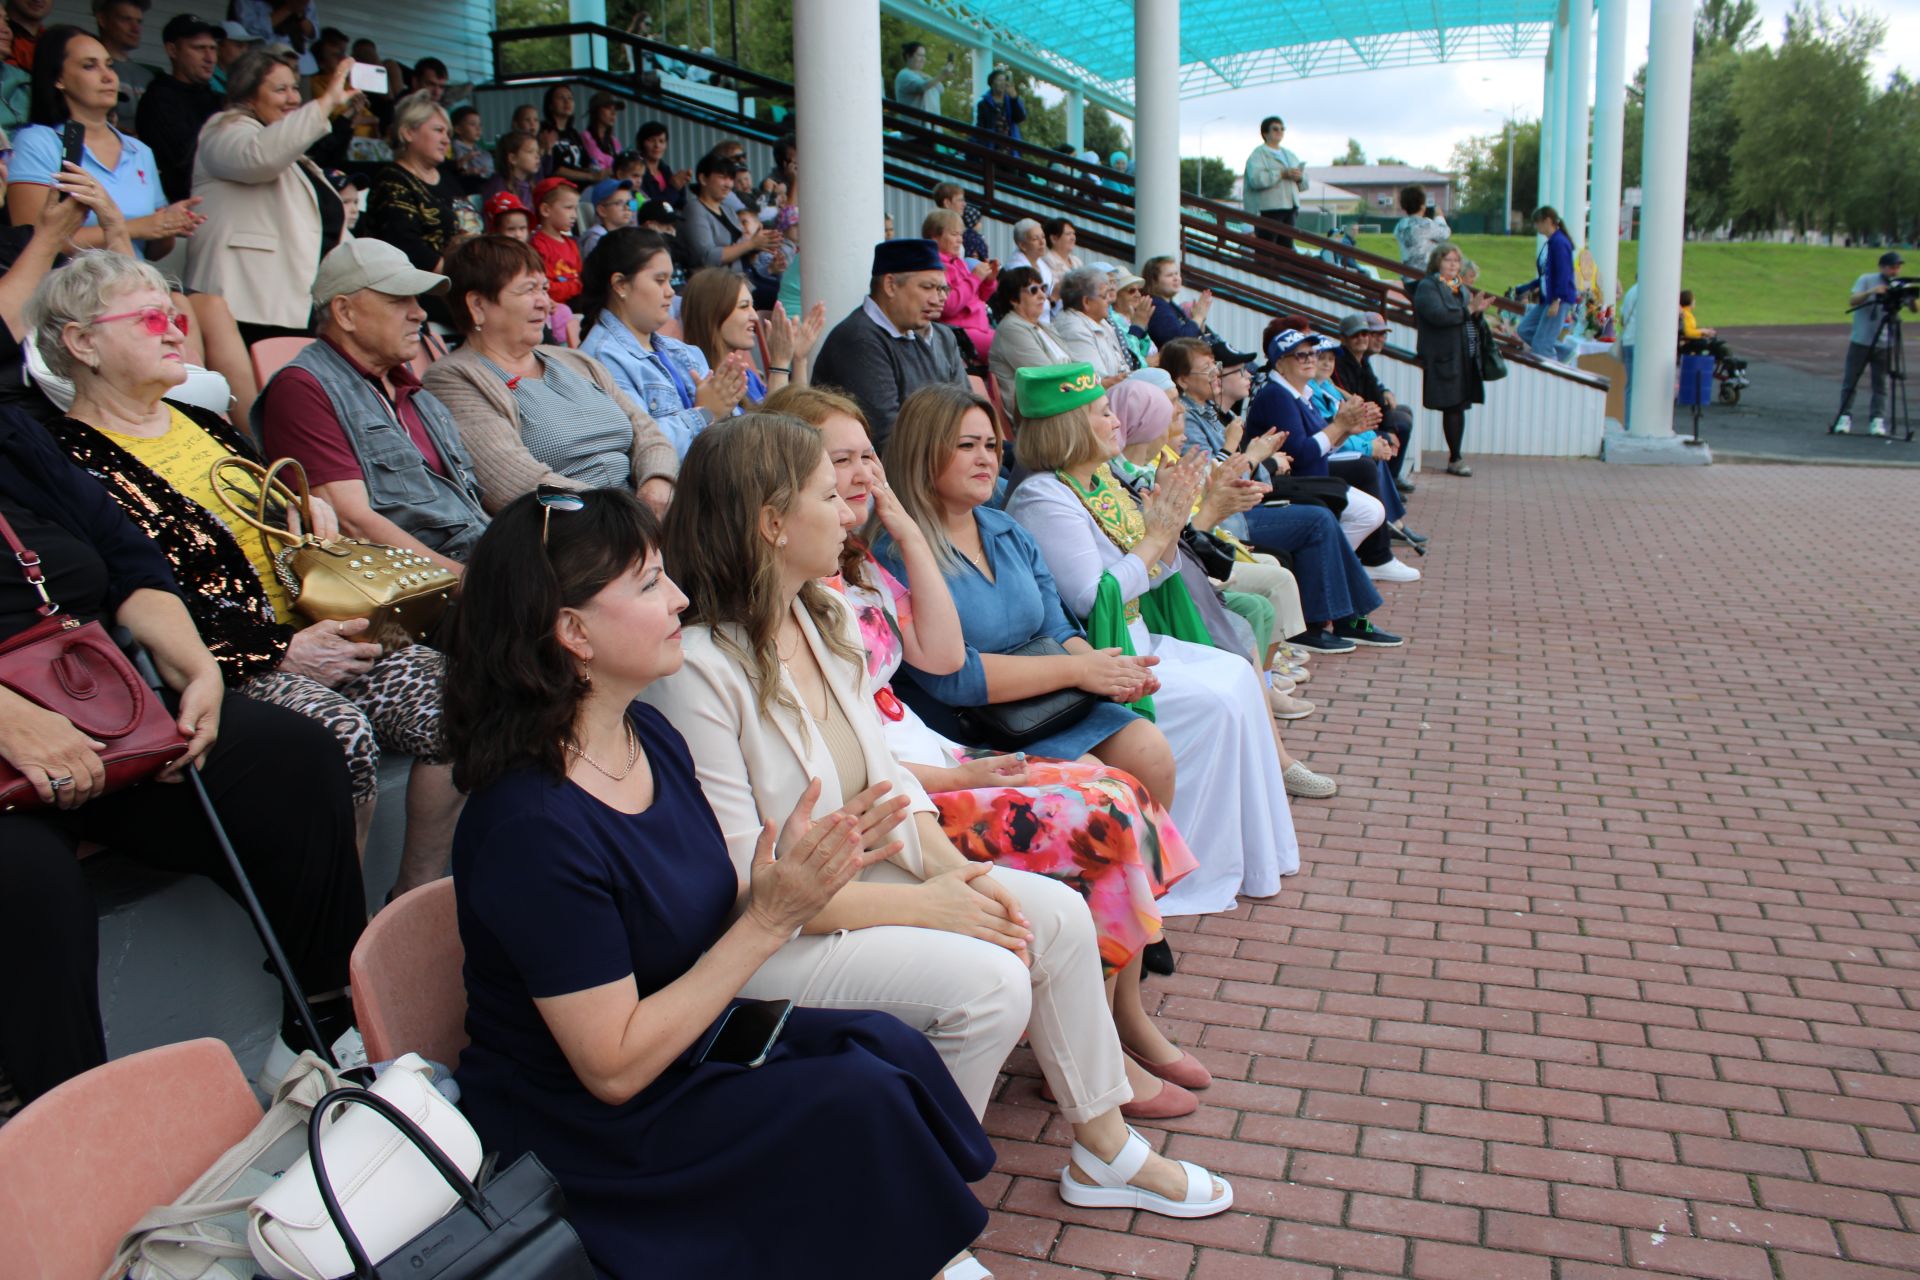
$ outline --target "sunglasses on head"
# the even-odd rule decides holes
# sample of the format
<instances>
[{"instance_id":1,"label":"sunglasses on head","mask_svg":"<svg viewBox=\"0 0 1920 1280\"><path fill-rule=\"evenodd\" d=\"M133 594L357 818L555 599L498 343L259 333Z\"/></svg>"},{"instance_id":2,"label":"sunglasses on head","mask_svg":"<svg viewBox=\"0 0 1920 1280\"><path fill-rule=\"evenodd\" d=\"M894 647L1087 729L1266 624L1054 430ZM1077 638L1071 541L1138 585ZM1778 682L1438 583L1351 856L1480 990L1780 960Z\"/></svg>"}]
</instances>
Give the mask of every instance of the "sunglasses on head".
<instances>
[{"instance_id":1,"label":"sunglasses on head","mask_svg":"<svg viewBox=\"0 0 1920 1280\"><path fill-rule=\"evenodd\" d=\"M536 502L543 508L542 536L541 540L543 549L547 546L551 516L555 510L565 513L574 513L583 510L586 505L585 497L576 492L542 485L535 491Z\"/></svg>"},{"instance_id":2,"label":"sunglasses on head","mask_svg":"<svg viewBox=\"0 0 1920 1280\"><path fill-rule=\"evenodd\" d=\"M148 333L153 336L162 336L170 324L184 336L189 332L189 319L186 313L158 307L147 307L132 311L100 316L92 322L97 325L127 319L139 319Z\"/></svg>"}]
</instances>

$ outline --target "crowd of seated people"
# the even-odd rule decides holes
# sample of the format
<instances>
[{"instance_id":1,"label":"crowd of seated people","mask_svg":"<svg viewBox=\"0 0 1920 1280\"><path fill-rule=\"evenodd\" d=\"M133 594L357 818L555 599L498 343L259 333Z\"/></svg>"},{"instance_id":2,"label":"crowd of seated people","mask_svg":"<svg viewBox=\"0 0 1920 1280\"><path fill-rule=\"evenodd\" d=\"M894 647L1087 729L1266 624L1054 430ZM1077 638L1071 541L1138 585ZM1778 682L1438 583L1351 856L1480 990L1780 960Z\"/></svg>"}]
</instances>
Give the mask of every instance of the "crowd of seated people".
<instances>
[{"instance_id":1,"label":"crowd of seated people","mask_svg":"<svg viewBox=\"0 0 1920 1280\"><path fill-rule=\"evenodd\" d=\"M983 1277L968 1251L985 1218L970 1189L994 1160L980 1122L1010 1049L1025 1037L1073 1142L1058 1185L1067 1204L1201 1218L1232 1205L1225 1179L1159 1155L1127 1125L1195 1112L1211 1073L1152 1017L1142 983L1178 967L1163 924L1275 895L1306 858L1289 805L1339 791L1299 750L1312 658L1404 643L1374 624L1383 584L1417 579L1393 546L1426 547L1403 523L1410 420L1368 365L1385 324L1353 315L1331 336L1281 316L1256 353L1236 351L1207 326L1210 295L1185 303L1176 259L1113 267L1083 258L1070 220L1023 223L1003 268L959 187L936 190L918 236L875 243L866 298L840 317L772 300L799 282L793 142L756 185L735 139L673 172L660 124L620 144L620 102L596 96L582 124L561 84L489 148L426 63L381 104L350 90L346 38L316 31L313 71L237 26L169 24L175 96L221 81L196 133L152 172L186 178L188 196L123 173L143 144L117 127L119 46L67 27L34 32L33 114L9 188L0 363L38 371L0 395L0 513L34 545L63 609L123 624L156 657L182 730L330 1045L353 1052L346 960L364 923L362 865L383 752L411 757L397 894L451 873L467 963L463 1106L490 1151L537 1153L559 1179L588 1252L607 1275L777 1262L782 1274L841 1274L852 1212L874 1275ZM183 790L155 780L105 794L95 745L71 724L0 687L0 750L45 804L0 815L0 947L46 980L0 994L0 1070L23 1103L104 1059L91 904L73 852L84 842L229 884ZM295 458L312 486L312 531L398 547L460 577L449 623L407 645L371 643L362 621L308 622L267 550L215 493L215 463ZM762 1072L717 1069L694 1051L738 1000L800 1004ZM386 132L362 211L329 159L365 112ZM39 617L31 584L0 571L0 643ZM779 1201L756 1233L724 1232L715 1204ZM86 126L86 164L46 151L68 117ZM255 388L250 347L305 339ZM229 376L217 402L184 399L195 366ZM289 1003L267 1084L304 1041ZM186 290L151 265L183 236Z\"/></svg>"}]
</instances>

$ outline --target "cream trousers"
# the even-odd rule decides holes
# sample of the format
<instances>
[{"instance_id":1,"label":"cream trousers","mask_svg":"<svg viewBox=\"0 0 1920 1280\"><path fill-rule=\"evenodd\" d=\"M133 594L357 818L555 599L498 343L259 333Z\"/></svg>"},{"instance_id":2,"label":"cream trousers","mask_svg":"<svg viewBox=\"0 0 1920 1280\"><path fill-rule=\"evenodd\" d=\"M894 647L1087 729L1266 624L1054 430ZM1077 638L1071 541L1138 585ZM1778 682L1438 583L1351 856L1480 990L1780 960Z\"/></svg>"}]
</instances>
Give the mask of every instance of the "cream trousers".
<instances>
[{"instance_id":1,"label":"cream trousers","mask_svg":"<svg viewBox=\"0 0 1920 1280\"><path fill-rule=\"evenodd\" d=\"M1265 597L1276 613L1273 637L1277 640L1306 631L1306 623L1295 578L1275 557L1256 551L1253 563L1235 562L1227 582L1229 589Z\"/></svg>"},{"instance_id":2,"label":"cream trousers","mask_svg":"<svg viewBox=\"0 0 1920 1280\"><path fill-rule=\"evenodd\" d=\"M784 998L812 1008L877 1010L893 1015L928 1036L978 1117L983 1115L1001 1066L1023 1033L1027 1036L1066 1121L1082 1124L1132 1099L1122 1054L1106 998L1094 928L1085 901L1071 888L1042 876L998 867L991 874L1017 896L1033 932L1031 968L1004 947L958 934L909 926L885 926L798 937L769 959L739 993L757 999ZM868 882L913 883L911 875L884 862L863 875Z\"/></svg>"}]
</instances>

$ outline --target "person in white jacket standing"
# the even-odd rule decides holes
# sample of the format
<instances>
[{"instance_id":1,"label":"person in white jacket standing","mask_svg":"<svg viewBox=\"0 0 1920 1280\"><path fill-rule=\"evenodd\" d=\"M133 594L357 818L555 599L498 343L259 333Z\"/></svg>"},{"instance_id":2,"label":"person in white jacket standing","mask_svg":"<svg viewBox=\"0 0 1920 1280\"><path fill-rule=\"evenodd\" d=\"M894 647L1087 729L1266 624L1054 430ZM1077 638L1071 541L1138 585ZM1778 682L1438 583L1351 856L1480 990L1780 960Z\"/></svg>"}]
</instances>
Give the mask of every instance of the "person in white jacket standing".
<instances>
[{"instance_id":1,"label":"person in white jacket standing","mask_svg":"<svg viewBox=\"0 0 1920 1280\"><path fill-rule=\"evenodd\" d=\"M1285 132L1284 122L1278 116L1269 116L1261 122L1262 144L1249 155L1244 172L1243 207L1247 212L1292 226L1298 217L1300 194L1306 183L1305 169L1299 156L1281 145ZM1256 234L1291 249L1293 245L1292 237L1263 230Z\"/></svg>"}]
</instances>

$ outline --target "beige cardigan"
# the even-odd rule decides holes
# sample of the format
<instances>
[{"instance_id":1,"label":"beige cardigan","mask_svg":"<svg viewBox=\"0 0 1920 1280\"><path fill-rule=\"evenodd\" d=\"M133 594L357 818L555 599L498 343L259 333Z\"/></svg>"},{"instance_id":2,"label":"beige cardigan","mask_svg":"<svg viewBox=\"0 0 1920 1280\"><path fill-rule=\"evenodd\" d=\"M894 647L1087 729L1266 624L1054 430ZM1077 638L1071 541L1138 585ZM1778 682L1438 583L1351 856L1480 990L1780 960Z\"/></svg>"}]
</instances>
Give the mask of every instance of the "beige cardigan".
<instances>
[{"instance_id":1,"label":"beige cardigan","mask_svg":"<svg viewBox=\"0 0 1920 1280\"><path fill-rule=\"evenodd\" d=\"M300 167L319 172L303 153L329 130L325 109L317 102L302 106L267 127L248 113L229 109L209 119L199 136L192 174L192 194L203 199L197 211L208 219L186 242L185 284L192 290L224 296L237 321L288 328L306 328L311 308L311 290L321 255L321 218L314 187Z\"/></svg>"},{"instance_id":2,"label":"beige cardigan","mask_svg":"<svg viewBox=\"0 0 1920 1280\"><path fill-rule=\"evenodd\" d=\"M491 514L542 484L574 489L585 488L581 482L551 471L522 444L517 402L502 380L471 347L464 346L430 365L423 379L424 386L446 406L457 423L481 487L483 508ZM597 360L566 348L548 345L536 349L542 357L590 380L599 390L611 397L634 425L634 439L630 453L633 489L654 478L676 479L678 460L674 446L648 414L618 389L608 371Z\"/></svg>"},{"instance_id":3,"label":"beige cardigan","mask_svg":"<svg viewBox=\"0 0 1920 1280\"><path fill-rule=\"evenodd\" d=\"M779 704L762 716L748 672L734 656L716 642L709 626L687 625L683 632L684 663L679 671L647 687L641 698L665 715L687 741L702 790L717 819L743 886L763 822L773 822L777 832L811 780L818 777L822 788L814 815L828 815L846 803L831 755L813 720ZM857 736L870 783L893 782L892 796L909 796L911 813L938 812L922 787L891 752L874 700L865 694L865 669L831 652L797 601L793 607L804 637L826 679L829 695L840 704ZM890 860L917 878L923 875L923 856L918 832L911 818L893 831L905 847ZM835 598L839 637L857 648L861 642L850 611ZM801 697L783 668L782 681L796 704Z\"/></svg>"}]
</instances>

